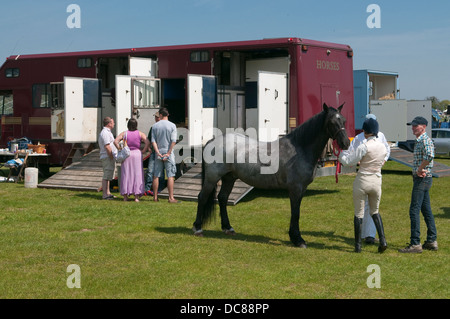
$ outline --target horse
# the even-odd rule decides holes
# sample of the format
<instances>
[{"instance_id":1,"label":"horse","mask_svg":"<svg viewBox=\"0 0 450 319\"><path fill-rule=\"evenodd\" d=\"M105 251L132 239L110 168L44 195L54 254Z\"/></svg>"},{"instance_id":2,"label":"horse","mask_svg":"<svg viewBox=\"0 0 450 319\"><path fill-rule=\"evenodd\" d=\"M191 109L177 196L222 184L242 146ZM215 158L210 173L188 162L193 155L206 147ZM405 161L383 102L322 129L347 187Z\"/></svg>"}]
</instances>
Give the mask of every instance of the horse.
<instances>
[{"instance_id":1,"label":"horse","mask_svg":"<svg viewBox=\"0 0 450 319\"><path fill-rule=\"evenodd\" d=\"M215 209L215 199L217 183L221 180L222 184L217 198L219 203L222 229L226 234L234 235L235 231L230 224L227 211L227 201L237 178L256 188L267 189L282 189L287 190L290 200L291 215L290 220L289 235L292 245L306 249L306 243L301 235L299 225L301 201L309 184L313 181L319 159L330 138L336 142L340 149L347 150L350 144L345 127L346 119L341 113L343 104L336 109L323 103L323 110L312 117L286 135L272 142L259 142L246 135L232 132L213 138L206 143L203 150L202 171L202 187L198 195L197 215L193 225L194 236L203 236L202 226L210 221ZM206 161L207 150L212 153L213 161ZM262 161L264 156L255 159L255 154L265 154L266 161ZM267 156L271 159L269 166Z\"/></svg>"}]
</instances>

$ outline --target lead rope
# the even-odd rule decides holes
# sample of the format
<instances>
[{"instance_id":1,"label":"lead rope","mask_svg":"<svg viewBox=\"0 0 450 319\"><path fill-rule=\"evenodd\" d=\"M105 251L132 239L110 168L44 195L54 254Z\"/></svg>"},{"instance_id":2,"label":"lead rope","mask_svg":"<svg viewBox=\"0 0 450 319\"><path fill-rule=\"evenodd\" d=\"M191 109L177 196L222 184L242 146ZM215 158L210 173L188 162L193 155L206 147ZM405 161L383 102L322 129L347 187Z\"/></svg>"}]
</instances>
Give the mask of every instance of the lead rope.
<instances>
[{"instance_id":1,"label":"lead rope","mask_svg":"<svg viewBox=\"0 0 450 319\"><path fill-rule=\"evenodd\" d=\"M332 144L333 146L333 154L338 158L336 162L336 170L335 175L336 183L338 183L338 174L341 173L341 164L339 161L339 156L341 152L341 149L337 143L334 139Z\"/></svg>"}]
</instances>

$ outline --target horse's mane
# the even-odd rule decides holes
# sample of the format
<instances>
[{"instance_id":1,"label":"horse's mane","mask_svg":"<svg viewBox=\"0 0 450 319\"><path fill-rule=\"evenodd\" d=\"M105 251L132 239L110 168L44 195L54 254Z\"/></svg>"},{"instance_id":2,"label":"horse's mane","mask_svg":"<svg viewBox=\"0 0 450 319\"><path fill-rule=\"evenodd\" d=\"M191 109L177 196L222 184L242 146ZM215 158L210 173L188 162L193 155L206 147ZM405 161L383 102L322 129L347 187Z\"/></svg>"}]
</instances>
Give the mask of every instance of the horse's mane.
<instances>
[{"instance_id":1,"label":"horse's mane","mask_svg":"<svg viewBox=\"0 0 450 319\"><path fill-rule=\"evenodd\" d=\"M286 137L292 139L295 144L300 145L305 145L305 143L310 143L318 134L322 130L326 116L327 112L323 111L318 113L299 126L289 133ZM333 108L329 107L328 112Z\"/></svg>"}]
</instances>

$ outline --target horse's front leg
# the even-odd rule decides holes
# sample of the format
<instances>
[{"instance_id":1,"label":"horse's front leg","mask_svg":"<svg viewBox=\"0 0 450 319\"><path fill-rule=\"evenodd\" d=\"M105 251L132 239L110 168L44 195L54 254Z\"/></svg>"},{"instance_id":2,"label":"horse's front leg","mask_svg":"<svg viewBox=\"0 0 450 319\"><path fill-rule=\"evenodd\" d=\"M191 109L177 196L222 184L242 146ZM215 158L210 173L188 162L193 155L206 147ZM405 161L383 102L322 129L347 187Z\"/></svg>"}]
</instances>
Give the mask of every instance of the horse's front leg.
<instances>
[{"instance_id":1,"label":"horse's front leg","mask_svg":"<svg viewBox=\"0 0 450 319\"><path fill-rule=\"evenodd\" d=\"M221 189L218 195L218 200L220 209L221 223L221 227L223 232L228 235L236 235L235 231L231 225L228 216L227 209L227 205L228 199L232 190L236 179L229 175L225 175L222 179Z\"/></svg>"},{"instance_id":2,"label":"horse's front leg","mask_svg":"<svg viewBox=\"0 0 450 319\"><path fill-rule=\"evenodd\" d=\"M291 192L290 194L291 212L291 216L289 234L291 242L296 246L302 248L306 248L306 243L301 236L299 225L300 211L300 206L303 196L302 192Z\"/></svg>"}]
</instances>

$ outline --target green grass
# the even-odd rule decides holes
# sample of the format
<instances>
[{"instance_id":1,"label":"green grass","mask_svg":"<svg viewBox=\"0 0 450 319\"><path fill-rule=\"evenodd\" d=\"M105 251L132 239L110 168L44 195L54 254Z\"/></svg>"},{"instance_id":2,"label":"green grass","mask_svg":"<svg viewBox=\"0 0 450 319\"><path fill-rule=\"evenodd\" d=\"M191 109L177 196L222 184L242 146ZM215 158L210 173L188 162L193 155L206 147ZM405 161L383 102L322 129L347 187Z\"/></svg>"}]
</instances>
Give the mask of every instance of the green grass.
<instances>
[{"instance_id":1,"label":"green grass","mask_svg":"<svg viewBox=\"0 0 450 319\"><path fill-rule=\"evenodd\" d=\"M334 176L315 178L302 202L300 225L302 234L308 245L307 250L293 247L287 234L290 214L289 199L283 191L254 190L237 205L229 208L230 221L237 232L237 236L229 237L220 232L219 216L205 230L205 238L192 236L191 226L195 218L196 202L187 202L177 205L169 205L165 200L155 203L145 198L140 203L117 201L101 201L101 193L25 188L23 183L0 183L0 298L225 298L449 298L449 226L450 208L449 193L450 177L434 179L431 192L433 212L437 223L439 252L425 251L421 254L400 254L396 250L404 247L409 240L409 217L408 212L412 182L409 168L394 162L387 162L383 172L383 192L380 209L383 219L389 248L384 254L378 254L376 246L365 245L361 254L353 253L353 232L352 175L340 176L336 185ZM70 274L66 270L70 264L78 264L81 270L81 289L69 289L65 283ZM372 264L380 265L381 272L381 288L368 288L366 282L369 275L366 268ZM422 242L425 238L425 225L422 218ZM450 165L450 159L439 158L440 162Z\"/></svg>"}]
</instances>

